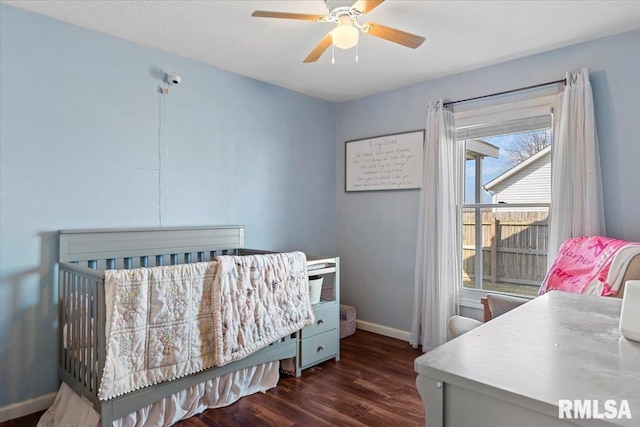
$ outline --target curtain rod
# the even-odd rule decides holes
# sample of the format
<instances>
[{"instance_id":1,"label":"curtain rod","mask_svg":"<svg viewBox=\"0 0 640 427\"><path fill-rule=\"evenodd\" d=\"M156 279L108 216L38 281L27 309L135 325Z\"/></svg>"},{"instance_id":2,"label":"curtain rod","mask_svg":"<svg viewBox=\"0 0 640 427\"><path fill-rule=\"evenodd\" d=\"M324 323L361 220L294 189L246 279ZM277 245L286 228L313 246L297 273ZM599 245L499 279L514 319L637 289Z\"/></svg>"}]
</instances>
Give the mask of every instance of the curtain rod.
<instances>
[{"instance_id":1,"label":"curtain rod","mask_svg":"<svg viewBox=\"0 0 640 427\"><path fill-rule=\"evenodd\" d=\"M449 102L444 103L444 107L460 103L492 97L526 90L547 86L555 84L564 83L566 86L566 78L561 80L553 81L534 85L505 91L492 94L475 97L466 99Z\"/></svg>"}]
</instances>

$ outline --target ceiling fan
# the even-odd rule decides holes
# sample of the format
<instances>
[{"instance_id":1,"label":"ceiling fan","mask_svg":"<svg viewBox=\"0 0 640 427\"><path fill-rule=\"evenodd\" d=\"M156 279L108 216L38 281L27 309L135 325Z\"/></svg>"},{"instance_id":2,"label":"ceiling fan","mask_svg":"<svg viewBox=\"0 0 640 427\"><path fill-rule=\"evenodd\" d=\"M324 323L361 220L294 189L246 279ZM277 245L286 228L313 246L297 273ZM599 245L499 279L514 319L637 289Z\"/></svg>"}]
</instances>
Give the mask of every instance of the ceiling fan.
<instances>
[{"instance_id":1,"label":"ceiling fan","mask_svg":"<svg viewBox=\"0 0 640 427\"><path fill-rule=\"evenodd\" d=\"M353 0L324 0L330 12L328 15L320 15L280 12L263 11L257 10L252 13L253 17L277 18L303 20L322 22L332 22L336 24L335 28L327 34L305 59L304 63L316 62L331 44L338 48L349 49L357 44L360 32L406 46L414 49L418 47L425 41L424 37L419 36L392 28L373 22L358 23L358 18L368 13L385 1L383 0L359 0L349 6Z\"/></svg>"}]
</instances>

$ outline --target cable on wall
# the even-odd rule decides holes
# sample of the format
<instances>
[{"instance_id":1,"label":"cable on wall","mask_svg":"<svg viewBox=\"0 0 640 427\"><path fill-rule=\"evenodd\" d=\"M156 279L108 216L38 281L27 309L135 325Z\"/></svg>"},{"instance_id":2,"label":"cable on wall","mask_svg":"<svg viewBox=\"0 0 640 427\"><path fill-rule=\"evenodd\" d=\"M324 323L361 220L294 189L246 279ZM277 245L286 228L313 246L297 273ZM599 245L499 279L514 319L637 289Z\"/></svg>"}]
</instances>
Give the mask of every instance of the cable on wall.
<instances>
[{"instance_id":1,"label":"cable on wall","mask_svg":"<svg viewBox=\"0 0 640 427\"><path fill-rule=\"evenodd\" d=\"M160 87L159 112L158 143L158 219L160 227L165 226L166 219L165 216L168 191L168 185L166 175L167 170L169 166L169 145L166 136L166 122L168 114L168 103L165 96L169 94L169 85L179 85L182 81L181 76L176 73L167 73L164 78L164 84Z\"/></svg>"},{"instance_id":2,"label":"cable on wall","mask_svg":"<svg viewBox=\"0 0 640 427\"><path fill-rule=\"evenodd\" d=\"M165 226L164 222L165 218L163 216L165 209L167 189L166 176L166 170L168 166L168 145L166 141L166 124L165 126L167 105L164 95L160 95L159 104L159 116L158 139L158 218L160 227Z\"/></svg>"}]
</instances>

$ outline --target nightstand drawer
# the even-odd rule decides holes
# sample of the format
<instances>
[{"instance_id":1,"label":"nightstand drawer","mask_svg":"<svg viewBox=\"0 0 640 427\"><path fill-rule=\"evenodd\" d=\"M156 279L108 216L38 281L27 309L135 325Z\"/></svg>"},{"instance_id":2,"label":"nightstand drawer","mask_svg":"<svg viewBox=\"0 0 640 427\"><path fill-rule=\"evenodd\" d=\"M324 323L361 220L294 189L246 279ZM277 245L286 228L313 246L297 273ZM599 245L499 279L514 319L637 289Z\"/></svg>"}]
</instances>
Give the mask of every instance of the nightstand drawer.
<instances>
[{"instance_id":1,"label":"nightstand drawer","mask_svg":"<svg viewBox=\"0 0 640 427\"><path fill-rule=\"evenodd\" d=\"M331 304L323 306L321 305L317 306L314 306L314 310L315 322L311 325L307 326L303 328L301 337L304 339L330 330L338 327L339 317L339 309L337 304Z\"/></svg>"},{"instance_id":2,"label":"nightstand drawer","mask_svg":"<svg viewBox=\"0 0 640 427\"><path fill-rule=\"evenodd\" d=\"M301 367L304 368L319 361L337 354L338 338L338 331L336 329L302 340L301 357Z\"/></svg>"}]
</instances>

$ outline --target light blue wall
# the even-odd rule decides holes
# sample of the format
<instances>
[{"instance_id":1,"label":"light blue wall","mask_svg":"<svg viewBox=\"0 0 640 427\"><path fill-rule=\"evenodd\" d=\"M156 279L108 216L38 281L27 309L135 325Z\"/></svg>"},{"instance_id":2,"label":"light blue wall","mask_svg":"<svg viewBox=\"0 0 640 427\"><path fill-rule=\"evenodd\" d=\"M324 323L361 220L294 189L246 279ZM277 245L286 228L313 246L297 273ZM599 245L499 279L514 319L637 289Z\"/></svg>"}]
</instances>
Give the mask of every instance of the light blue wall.
<instances>
[{"instance_id":1,"label":"light blue wall","mask_svg":"<svg viewBox=\"0 0 640 427\"><path fill-rule=\"evenodd\" d=\"M586 67L590 69L595 103L605 195L605 206L608 234L613 237L640 241L640 191L638 185L638 171L640 123L640 81L637 76L640 65L640 31L635 31L443 78L338 105L336 135L337 157L337 243L342 262L342 303L357 305L358 319L406 331L410 331L413 295L413 284L419 191L401 191L358 193L344 193L344 141L425 128L427 101L441 98L452 100L465 99L564 78L565 72Z\"/></svg>"},{"instance_id":2,"label":"light blue wall","mask_svg":"<svg viewBox=\"0 0 640 427\"><path fill-rule=\"evenodd\" d=\"M461 99L563 78L565 71L588 67L592 73L604 179L607 222L610 236L640 241L640 196L635 175L640 155L638 109L640 86L638 81L640 32L636 31L419 84L336 106L316 99L0 4L0 407L56 390L56 305L50 269L56 255L52 231L63 228L147 226L167 225L246 224L248 246L281 249L297 248L316 253L338 253L342 258L342 301L357 306L359 319L402 330L410 330L418 191L344 193L344 141L424 128L427 101L438 98ZM158 68L179 72L185 81L166 96L158 94ZM168 154L163 206L159 201L158 148L166 145Z\"/></svg>"},{"instance_id":3,"label":"light blue wall","mask_svg":"<svg viewBox=\"0 0 640 427\"><path fill-rule=\"evenodd\" d=\"M335 105L330 103L1 4L0 9L0 238L0 407L57 390L56 350L57 310L51 272L56 243L50 232L67 228L150 226L167 225L245 224L247 246L283 250L295 248L318 254L335 254ZM171 88L167 96L158 93L158 68L181 73L183 84ZM159 204L158 146L167 146L165 204Z\"/></svg>"}]
</instances>

